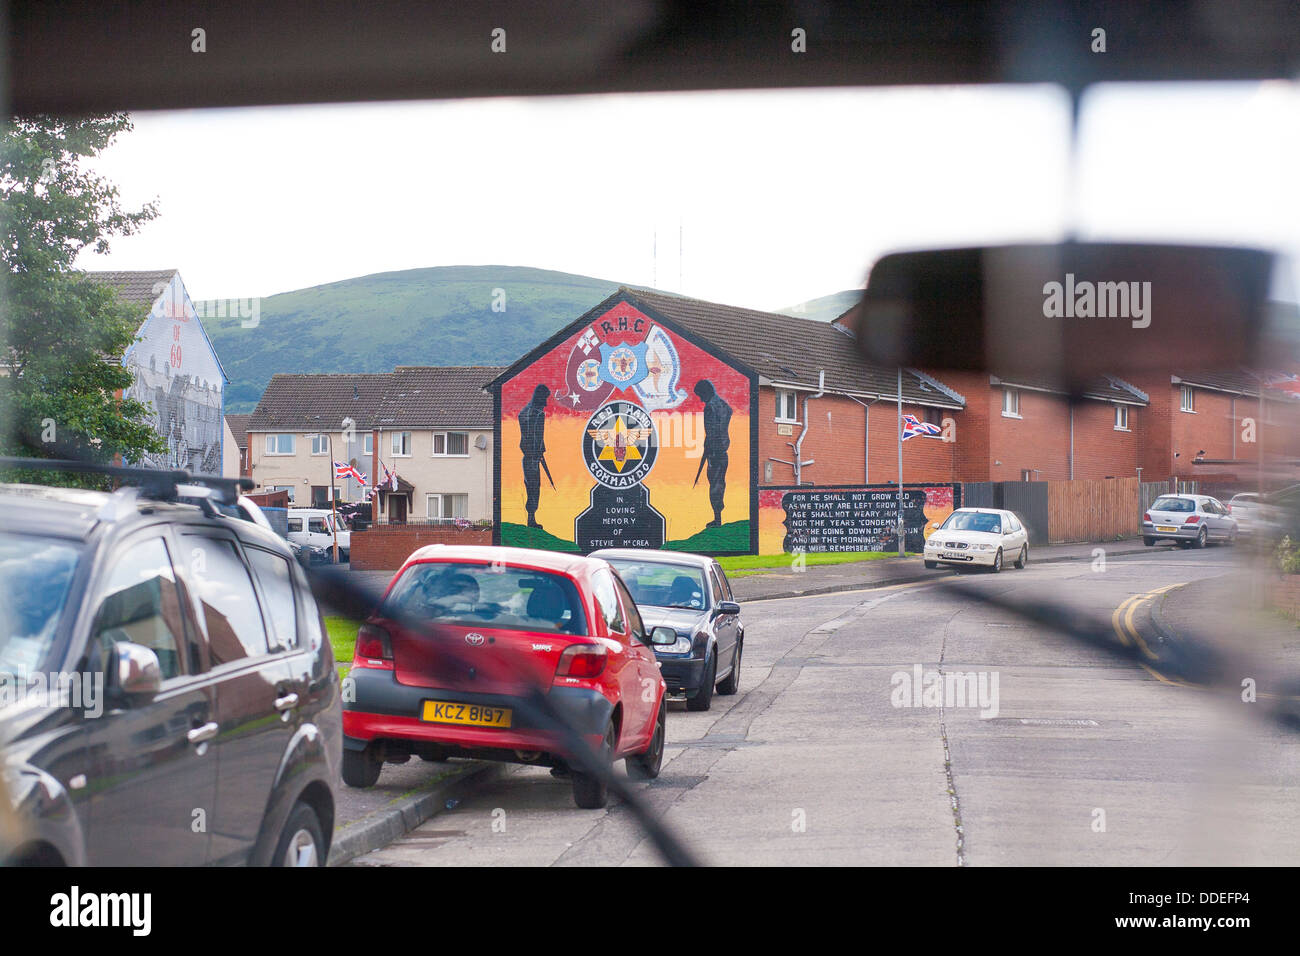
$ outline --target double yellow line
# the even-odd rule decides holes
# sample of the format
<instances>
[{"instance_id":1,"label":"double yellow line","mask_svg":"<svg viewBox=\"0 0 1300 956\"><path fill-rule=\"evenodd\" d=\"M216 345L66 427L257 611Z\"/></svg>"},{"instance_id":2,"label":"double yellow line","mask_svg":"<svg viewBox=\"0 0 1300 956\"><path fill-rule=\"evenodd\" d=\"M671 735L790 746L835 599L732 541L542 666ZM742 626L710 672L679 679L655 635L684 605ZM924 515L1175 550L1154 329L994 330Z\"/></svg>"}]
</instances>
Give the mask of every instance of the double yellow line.
<instances>
[{"instance_id":1,"label":"double yellow line","mask_svg":"<svg viewBox=\"0 0 1300 956\"><path fill-rule=\"evenodd\" d=\"M1133 620L1139 609L1170 591L1185 586L1186 582L1168 585L1146 592L1130 596L1112 613L1111 624L1122 645L1136 647L1148 660L1155 661L1159 659L1139 633ZM1185 682L1168 678L1143 661L1138 660L1139 665L1158 680L1175 686L1193 686Z\"/></svg>"}]
</instances>

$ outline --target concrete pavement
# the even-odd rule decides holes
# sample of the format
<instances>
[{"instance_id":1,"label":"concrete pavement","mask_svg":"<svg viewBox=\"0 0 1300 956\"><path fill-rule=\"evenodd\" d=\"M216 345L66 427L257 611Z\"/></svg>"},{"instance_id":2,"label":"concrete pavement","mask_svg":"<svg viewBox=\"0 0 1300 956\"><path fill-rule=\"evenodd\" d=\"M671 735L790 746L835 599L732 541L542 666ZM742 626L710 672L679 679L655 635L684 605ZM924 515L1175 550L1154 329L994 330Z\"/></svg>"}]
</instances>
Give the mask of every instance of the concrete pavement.
<instances>
[{"instance_id":1,"label":"concrete pavement","mask_svg":"<svg viewBox=\"0 0 1300 956\"><path fill-rule=\"evenodd\" d=\"M797 570L793 562L789 568L776 569L731 578L734 596L741 602L799 597L930 580L938 576L959 573L951 568L926 569L921 557L889 558L835 565L811 565ZM1030 549L1030 562L1035 564L1095 560L1095 549L1102 549L1107 558L1146 551L1140 539L1104 543L1045 546Z\"/></svg>"}]
</instances>

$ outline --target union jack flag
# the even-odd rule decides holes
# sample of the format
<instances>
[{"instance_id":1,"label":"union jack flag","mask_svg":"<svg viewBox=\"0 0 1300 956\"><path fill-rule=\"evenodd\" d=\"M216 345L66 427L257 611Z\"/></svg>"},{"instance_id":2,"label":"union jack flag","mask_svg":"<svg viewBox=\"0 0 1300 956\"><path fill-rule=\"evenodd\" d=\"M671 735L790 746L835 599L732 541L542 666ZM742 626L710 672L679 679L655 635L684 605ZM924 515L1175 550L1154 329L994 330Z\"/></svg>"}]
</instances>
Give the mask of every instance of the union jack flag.
<instances>
[{"instance_id":1,"label":"union jack flag","mask_svg":"<svg viewBox=\"0 0 1300 956\"><path fill-rule=\"evenodd\" d=\"M914 437L935 437L941 435L942 429L937 425L919 420L913 415L907 414L903 416L902 437L904 441Z\"/></svg>"},{"instance_id":2,"label":"union jack flag","mask_svg":"<svg viewBox=\"0 0 1300 956\"><path fill-rule=\"evenodd\" d=\"M397 491L397 478L396 474L392 472L382 462L380 463L384 473L384 480L381 484L387 484L392 491Z\"/></svg>"},{"instance_id":3,"label":"union jack flag","mask_svg":"<svg viewBox=\"0 0 1300 956\"><path fill-rule=\"evenodd\" d=\"M367 481L367 476L350 463L334 461L334 476L336 479L341 478L353 478L361 484L365 485Z\"/></svg>"}]
</instances>

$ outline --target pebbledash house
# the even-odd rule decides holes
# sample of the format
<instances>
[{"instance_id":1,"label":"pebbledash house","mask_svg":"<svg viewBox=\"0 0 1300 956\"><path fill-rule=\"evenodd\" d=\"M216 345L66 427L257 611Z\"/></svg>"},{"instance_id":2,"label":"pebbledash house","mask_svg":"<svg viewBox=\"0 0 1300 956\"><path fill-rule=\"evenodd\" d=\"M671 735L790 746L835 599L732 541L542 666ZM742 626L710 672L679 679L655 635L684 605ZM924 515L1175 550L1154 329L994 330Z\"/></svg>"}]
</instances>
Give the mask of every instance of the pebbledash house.
<instances>
[{"instance_id":1,"label":"pebbledash house","mask_svg":"<svg viewBox=\"0 0 1300 956\"><path fill-rule=\"evenodd\" d=\"M150 408L149 423L167 443L164 453L145 455L138 464L156 468L184 469L197 474L220 476L223 470L224 416L224 391L228 380L177 269L154 271L115 271L87 272L88 278L115 287L121 299L139 309L140 321L135 340L120 359L134 380L121 396L140 401Z\"/></svg>"}]
</instances>

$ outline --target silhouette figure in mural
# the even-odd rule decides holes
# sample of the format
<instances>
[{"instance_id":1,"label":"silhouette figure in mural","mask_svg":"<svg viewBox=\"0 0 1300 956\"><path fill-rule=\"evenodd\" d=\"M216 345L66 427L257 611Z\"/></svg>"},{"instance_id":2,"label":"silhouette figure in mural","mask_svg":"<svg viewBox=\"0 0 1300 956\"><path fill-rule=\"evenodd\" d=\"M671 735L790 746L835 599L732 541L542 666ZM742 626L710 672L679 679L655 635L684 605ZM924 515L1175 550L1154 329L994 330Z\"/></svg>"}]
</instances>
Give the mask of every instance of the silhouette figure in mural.
<instances>
[{"instance_id":1,"label":"silhouette figure in mural","mask_svg":"<svg viewBox=\"0 0 1300 956\"><path fill-rule=\"evenodd\" d=\"M526 496L527 526L539 529L543 527L536 521L536 512L539 503L541 470L545 469L548 480L554 489L554 483L545 461L545 407L551 391L545 384L537 384L530 401L520 411L518 417L520 429L520 448L523 454L522 464Z\"/></svg>"},{"instance_id":2,"label":"silhouette figure in mural","mask_svg":"<svg viewBox=\"0 0 1300 956\"><path fill-rule=\"evenodd\" d=\"M728 464L729 424L733 410L717 393L711 381L702 378L695 385L693 391L704 402L703 417L705 434L701 465L694 482L698 484L700 473L707 466L710 504L714 513L714 520L707 523L705 527L720 527L722 523L722 514L725 491L725 481Z\"/></svg>"}]
</instances>

